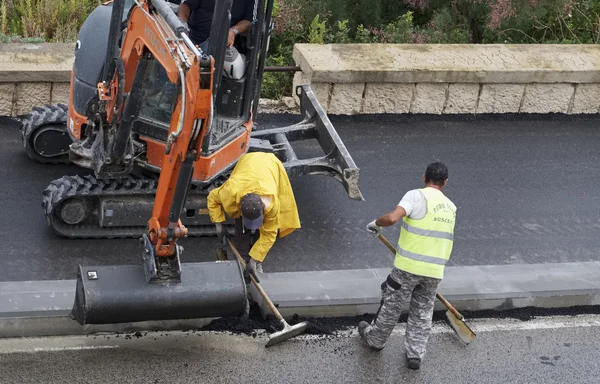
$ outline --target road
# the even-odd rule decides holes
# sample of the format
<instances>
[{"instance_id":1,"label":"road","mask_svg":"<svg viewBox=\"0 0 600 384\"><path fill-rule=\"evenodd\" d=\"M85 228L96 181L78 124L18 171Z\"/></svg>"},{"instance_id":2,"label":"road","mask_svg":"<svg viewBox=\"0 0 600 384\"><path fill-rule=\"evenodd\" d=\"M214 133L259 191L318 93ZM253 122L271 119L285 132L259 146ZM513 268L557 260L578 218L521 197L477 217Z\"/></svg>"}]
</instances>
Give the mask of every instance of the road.
<instances>
[{"instance_id":1,"label":"road","mask_svg":"<svg viewBox=\"0 0 600 384\"><path fill-rule=\"evenodd\" d=\"M323 336L304 335L267 349L263 348L266 337L261 334L256 337L208 332L154 333L139 336L109 335L24 339L0 339L0 383L48 383L244 383L446 383L450 382L487 384L498 383L514 384L561 383L598 383L600 352L597 346L600 317L594 314L574 317L559 317L539 318L532 321L481 319L469 322L479 335L468 347L460 343L447 325L438 323L434 326L425 360L420 371L411 371L405 367L402 323L393 333L385 349L379 353L368 349L355 332L343 331L335 335Z\"/></svg>"},{"instance_id":2,"label":"road","mask_svg":"<svg viewBox=\"0 0 600 384\"><path fill-rule=\"evenodd\" d=\"M558 117L554 116L508 117L355 116L331 118L361 171L360 185L365 198L364 202L350 201L338 181L323 177L301 178L292 182L304 228L277 242L264 265L265 272L388 267L390 262L386 249L374 239L366 235L364 228L368 222L393 208L408 189L422 186L422 176L427 163L439 158L449 166L450 178L446 193L458 206L455 246L450 265L510 264L591 261L598 261L600 218L597 214L600 196L595 189L595 180L600 179L600 130L598 117ZM5 119L0 121L0 177L3 186L0 192L1 232L0 281L57 279L74 278L77 264L138 263L140 249L137 240L68 240L56 237L46 226L41 207L41 193L50 181L63 175L82 172L74 166L41 165L27 158L21 146L17 123ZM180 242L185 248L184 261L212 260L215 239L186 239ZM258 121L266 126L281 125L297 121L297 116L273 115ZM398 228L385 230L385 235L394 240L398 238Z\"/></svg>"}]
</instances>

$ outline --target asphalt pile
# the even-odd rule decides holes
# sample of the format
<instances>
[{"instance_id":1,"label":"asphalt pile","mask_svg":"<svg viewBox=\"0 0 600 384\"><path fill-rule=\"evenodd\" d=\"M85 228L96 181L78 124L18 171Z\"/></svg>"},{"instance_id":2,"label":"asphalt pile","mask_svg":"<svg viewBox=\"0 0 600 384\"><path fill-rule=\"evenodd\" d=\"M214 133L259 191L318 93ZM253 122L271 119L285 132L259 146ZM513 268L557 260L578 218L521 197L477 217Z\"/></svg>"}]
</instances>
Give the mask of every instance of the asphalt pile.
<instances>
[{"instance_id":1,"label":"asphalt pile","mask_svg":"<svg viewBox=\"0 0 600 384\"><path fill-rule=\"evenodd\" d=\"M575 306L566 308L540 308L530 307L499 310L461 311L466 320L487 318L492 319L514 319L524 321L529 321L539 317L558 316L573 316L583 314L600 314L600 306ZM281 326L274 316L270 315L263 318L257 305L253 302L248 318L220 318L198 331L210 331L229 332L233 334L243 334L256 337L256 331L264 331L270 334L282 330ZM305 334L323 336L335 336L342 331L355 330L360 321L372 322L374 314L364 314L359 316L328 318L308 318L296 315L289 321L290 326L305 321L309 324ZM433 322L447 322L445 309L444 311L434 311ZM404 314L399 317L399 323L406 323L408 315Z\"/></svg>"},{"instance_id":2,"label":"asphalt pile","mask_svg":"<svg viewBox=\"0 0 600 384\"><path fill-rule=\"evenodd\" d=\"M281 330L282 326L276 318L270 314L263 318L257 305L253 303L250 308L249 316L245 318L232 317L222 318L216 320L199 330L204 331L229 332L232 334L244 334L250 336L256 336L256 331L264 331L270 334ZM296 315L288 322L291 326L305 321L308 323L308 327L304 334L315 335L335 335L340 331L346 330L357 326L361 320L371 321L374 316L365 314L360 316L331 318L307 318Z\"/></svg>"}]
</instances>

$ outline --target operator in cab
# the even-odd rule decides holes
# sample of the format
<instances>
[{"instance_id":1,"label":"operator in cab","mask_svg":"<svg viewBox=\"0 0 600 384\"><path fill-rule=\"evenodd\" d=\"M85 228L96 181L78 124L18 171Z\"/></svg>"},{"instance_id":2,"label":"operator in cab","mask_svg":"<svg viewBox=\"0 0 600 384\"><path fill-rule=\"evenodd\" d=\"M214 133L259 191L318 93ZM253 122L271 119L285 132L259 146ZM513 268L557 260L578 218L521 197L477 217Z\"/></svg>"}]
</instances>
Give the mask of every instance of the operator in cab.
<instances>
[{"instance_id":1,"label":"operator in cab","mask_svg":"<svg viewBox=\"0 0 600 384\"><path fill-rule=\"evenodd\" d=\"M178 16L183 22L187 24L190 30L190 38L203 52L207 52L215 4L215 0L185 0L181 2L178 11ZM237 35L246 33L253 19L254 15L255 0L233 0L231 11L231 22L227 46L231 47L234 43L235 39Z\"/></svg>"},{"instance_id":2,"label":"operator in cab","mask_svg":"<svg viewBox=\"0 0 600 384\"><path fill-rule=\"evenodd\" d=\"M295 199L289 178L281 161L272 153L255 152L243 155L234 168L228 180L221 186L212 190L209 194L207 203L211 221L216 223L217 234L221 243L225 244L227 232L223 227L222 223L226 221L226 215L235 220L235 233L231 241L246 263L246 275L251 274L256 277L256 272L262 272L262 263L275 242L278 235L281 239L301 227Z\"/></svg>"}]
</instances>

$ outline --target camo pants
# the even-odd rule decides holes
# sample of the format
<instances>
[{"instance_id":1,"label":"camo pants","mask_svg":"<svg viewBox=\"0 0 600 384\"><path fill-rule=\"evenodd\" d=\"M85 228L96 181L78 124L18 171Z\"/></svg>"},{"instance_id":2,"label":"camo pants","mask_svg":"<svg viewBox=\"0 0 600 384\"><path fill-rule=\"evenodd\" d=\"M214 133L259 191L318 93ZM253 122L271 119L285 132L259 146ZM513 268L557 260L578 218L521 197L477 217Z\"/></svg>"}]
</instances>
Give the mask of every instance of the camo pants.
<instances>
[{"instance_id":1,"label":"camo pants","mask_svg":"<svg viewBox=\"0 0 600 384\"><path fill-rule=\"evenodd\" d=\"M410 298L410 303L405 340L405 345L408 358L414 358L423 359L432 324L432 318L436 293L439 284L441 280L412 274L393 267L387 281L382 284L381 306L375 318L365 333L367 343L376 348L383 348L400 317L404 303Z\"/></svg>"}]
</instances>

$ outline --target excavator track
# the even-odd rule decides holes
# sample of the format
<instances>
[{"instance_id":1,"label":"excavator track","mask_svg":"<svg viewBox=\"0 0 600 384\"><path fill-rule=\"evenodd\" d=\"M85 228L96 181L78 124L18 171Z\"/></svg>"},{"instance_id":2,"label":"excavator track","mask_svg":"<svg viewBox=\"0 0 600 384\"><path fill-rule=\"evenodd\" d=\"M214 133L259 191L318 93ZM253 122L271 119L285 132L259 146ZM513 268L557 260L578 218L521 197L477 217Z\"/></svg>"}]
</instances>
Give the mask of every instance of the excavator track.
<instances>
[{"instance_id":1,"label":"excavator track","mask_svg":"<svg viewBox=\"0 0 600 384\"><path fill-rule=\"evenodd\" d=\"M64 164L69 163L68 150L72 141L67 131L67 125L68 107L64 104L51 104L40 107L34 107L33 109L22 122L21 131L22 142L29 157L41 163Z\"/></svg>"},{"instance_id":2,"label":"excavator track","mask_svg":"<svg viewBox=\"0 0 600 384\"><path fill-rule=\"evenodd\" d=\"M131 238L138 237L147 232L147 222L151 216L158 180L150 177L132 175L124 179L102 180L90 175L85 176L64 176L51 182L44 191L42 205L48 224L58 235L70 238ZM211 222L206 209L206 199L208 192L192 184L184 211L181 216L181 220L188 230L188 236L212 236L216 234L215 227Z\"/></svg>"}]
</instances>

